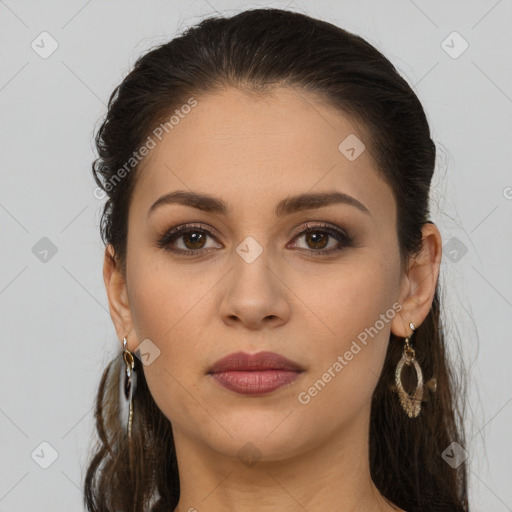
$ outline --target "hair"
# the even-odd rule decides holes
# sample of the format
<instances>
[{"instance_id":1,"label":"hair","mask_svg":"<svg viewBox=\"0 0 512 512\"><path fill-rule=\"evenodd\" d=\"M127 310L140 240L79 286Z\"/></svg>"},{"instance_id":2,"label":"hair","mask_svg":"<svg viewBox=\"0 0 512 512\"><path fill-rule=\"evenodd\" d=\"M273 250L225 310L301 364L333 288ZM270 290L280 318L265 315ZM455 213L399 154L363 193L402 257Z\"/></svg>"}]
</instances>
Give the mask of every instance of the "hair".
<instances>
[{"instance_id":1,"label":"hair","mask_svg":"<svg viewBox=\"0 0 512 512\"><path fill-rule=\"evenodd\" d=\"M142 167L134 164L114 185L114 180L156 128L190 99L232 87L253 94L266 94L281 85L313 96L350 117L363 131L378 172L391 187L397 208L396 228L403 272L410 258L422 249L422 226L429 221L429 193L436 160L436 147L430 136L426 115L417 96L388 59L362 38L332 24L295 12L271 8L246 10L230 17L210 17L175 38L154 48L138 58L131 71L114 90L108 102L108 110L95 138L98 155L92 166L95 182L107 194L100 225L102 241L113 246L118 267L126 272L127 223L130 200ZM403 341L391 334L383 369L372 397L369 437L371 477L382 495L407 511L468 511L466 463L453 468L441 456L453 441L464 447L464 411L463 392L447 355L441 319L440 289L438 281L429 315L413 334L417 357L426 381L437 382L437 391L426 392L420 416L410 419L402 409L394 385L394 369L401 356ZM125 365L121 356L113 358L103 372L96 399L95 421L99 439L89 462L84 484L84 501L88 511L173 511L179 501L179 476L171 423L158 408L149 391L138 357L134 360L139 382L133 400L134 414L131 443L125 435L119 419L119 377ZM412 368L405 381L410 384L414 375Z\"/></svg>"}]
</instances>

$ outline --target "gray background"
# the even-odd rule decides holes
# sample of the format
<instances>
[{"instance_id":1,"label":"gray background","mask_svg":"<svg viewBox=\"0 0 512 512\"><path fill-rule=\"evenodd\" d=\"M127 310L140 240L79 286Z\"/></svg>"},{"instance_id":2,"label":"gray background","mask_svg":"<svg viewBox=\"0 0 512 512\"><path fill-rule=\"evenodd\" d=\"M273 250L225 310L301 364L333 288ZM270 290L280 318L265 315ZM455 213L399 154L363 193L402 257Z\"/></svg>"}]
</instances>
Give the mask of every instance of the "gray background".
<instances>
[{"instance_id":1,"label":"gray background","mask_svg":"<svg viewBox=\"0 0 512 512\"><path fill-rule=\"evenodd\" d=\"M81 487L94 427L92 405L103 367L120 346L110 319L102 277L103 250L98 227L102 202L96 199L90 167L93 159L92 130L98 126L110 94L140 54L215 11L228 14L250 7L279 6L317 16L364 36L384 53L414 87L427 112L439 155L432 200L432 217L441 230L445 248L440 280L444 286L449 348L454 358L461 352L469 371L469 397L467 427L472 511L512 511L512 393L510 327L512 308L512 187L511 156L512 72L510 67L512 12L512 0L452 1L326 1L240 2L216 0L188 2L166 1L0 1L0 53L1 162L0 213L1 261L0 270L1 352L0 419L0 512L83 510ZM53 44L59 47L48 56Z\"/></svg>"}]
</instances>

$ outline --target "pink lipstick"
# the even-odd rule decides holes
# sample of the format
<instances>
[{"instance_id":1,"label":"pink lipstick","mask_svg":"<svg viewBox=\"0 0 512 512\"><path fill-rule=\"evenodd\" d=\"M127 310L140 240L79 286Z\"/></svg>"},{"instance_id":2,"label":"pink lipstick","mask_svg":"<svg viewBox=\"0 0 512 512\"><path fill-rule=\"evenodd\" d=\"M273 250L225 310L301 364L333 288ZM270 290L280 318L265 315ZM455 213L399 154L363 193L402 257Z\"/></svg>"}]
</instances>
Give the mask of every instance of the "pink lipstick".
<instances>
[{"instance_id":1,"label":"pink lipstick","mask_svg":"<svg viewBox=\"0 0 512 512\"><path fill-rule=\"evenodd\" d=\"M293 382L304 370L300 365L278 354L266 351L253 354L239 352L233 353L217 361L208 371L217 382L224 387L238 393L256 395L269 393Z\"/></svg>"}]
</instances>

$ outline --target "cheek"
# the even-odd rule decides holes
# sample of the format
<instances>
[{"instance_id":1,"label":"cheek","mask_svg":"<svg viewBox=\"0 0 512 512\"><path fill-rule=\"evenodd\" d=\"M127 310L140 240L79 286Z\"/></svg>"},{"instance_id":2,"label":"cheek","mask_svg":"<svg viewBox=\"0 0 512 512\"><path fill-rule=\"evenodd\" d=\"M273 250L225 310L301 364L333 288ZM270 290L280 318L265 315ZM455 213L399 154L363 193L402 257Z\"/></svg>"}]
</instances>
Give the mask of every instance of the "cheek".
<instances>
[{"instance_id":1,"label":"cheek","mask_svg":"<svg viewBox=\"0 0 512 512\"><path fill-rule=\"evenodd\" d=\"M317 286L304 286L302 293L307 299L307 304L316 315L315 320L307 320L312 325L319 326L308 337L315 363L305 385L301 390L311 398L310 403L317 413L339 419L340 409L354 412L367 405L378 381L387 349L391 322L400 307L397 303L399 267L397 261L385 260L385 254L363 255L344 268L338 268L335 273L316 281ZM335 404L340 407L330 408L329 404Z\"/></svg>"},{"instance_id":2,"label":"cheek","mask_svg":"<svg viewBox=\"0 0 512 512\"><path fill-rule=\"evenodd\" d=\"M162 268L156 269L148 265L144 271L133 272L131 276L130 301L133 319L139 343L148 338L157 347L159 356L150 364L142 367L151 394L157 405L166 417L177 426L185 424L190 417L201 417L205 410L200 406L201 399L197 384L202 371L206 353L204 324L207 313L204 308L208 301L208 290L214 286L214 280L211 284L197 276L177 276Z\"/></svg>"},{"instance_id":3,"label":"cheek","mask_svg":"<svg viewBox=\"0 0 512 512\"><path fill-rule=\"evenodd\" d=\"M194 328L199 330L199 325L193 319L203 307L202 300L207 299L209 290L213 288L215 284L214 276L206 274L202 275L190 265L185 268L169 265L165 255L148 254L144 259L141 250L131 261L132 265L127 268L127 273L130 307L137 333L161 343L181 338L176 333L189 332L192 338Z\"/></svg>"},{"instance_id":4,"label":"cheek","mask_svg":"<svg viewBox=\"0 0 512 512\"><path fill-rule=\"evenodd\" d=\"M399 267L397 262L386 260L386 254L378 253L373 248L367 251L363 251L345 264L333 267L332 271L317 274L313 280L309 279L298 284L297 295L302 298L310 311L310 326L314 327L318 335L338 341L330 345L336 349L343 349L347 342L355 338L367 328L374 325L377 320L390 309L398 296L399 289L398 284Z\"/></svg>"}]
</instances>

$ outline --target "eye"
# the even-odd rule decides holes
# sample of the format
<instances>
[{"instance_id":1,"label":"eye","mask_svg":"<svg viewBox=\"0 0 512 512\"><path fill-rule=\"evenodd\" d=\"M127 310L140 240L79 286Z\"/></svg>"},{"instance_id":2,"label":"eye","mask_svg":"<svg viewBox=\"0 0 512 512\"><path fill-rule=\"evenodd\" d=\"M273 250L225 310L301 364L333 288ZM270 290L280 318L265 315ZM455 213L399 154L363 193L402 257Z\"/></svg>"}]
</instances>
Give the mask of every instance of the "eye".
<instances>
[{"instance_id":1,"label":"eye","mask_svg":"<svg viewBox=\"0 0 512 512\"><path fill-rule=\"evenodd\" d=\"M340 251L345 247L349 247L353 245L353 238L345 232L328 224L320 224L316 225L306 224L307 229L300 231L299 235L294 238L294 241L303 237L307 246L305 250L311 253L318 254L328 254ZM330 240L338 243L331 244L329 249L329 238Z\"/></svg>"},{"instance_id":2,"label":"eye","mask_svg":"<svg viewBox=\"0 0 512 512\"><path fill-rule=\"evenodd\" d=\"M208 252L210 248L204 246L208 237L215 239L214 235L208 230L204 228L188 225L181 225L166 232L161 239L157 242L157 246L171 252L182 254L191 255ZM173 248L175 241L181 241L184 246L183 248Z\"/></svg>"}]
</instances>

